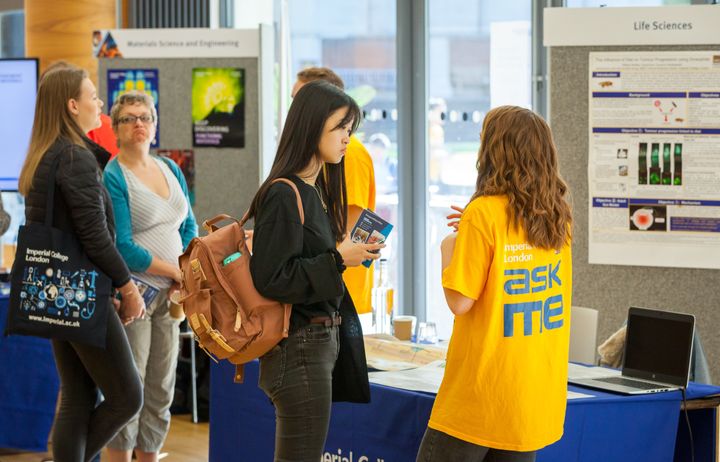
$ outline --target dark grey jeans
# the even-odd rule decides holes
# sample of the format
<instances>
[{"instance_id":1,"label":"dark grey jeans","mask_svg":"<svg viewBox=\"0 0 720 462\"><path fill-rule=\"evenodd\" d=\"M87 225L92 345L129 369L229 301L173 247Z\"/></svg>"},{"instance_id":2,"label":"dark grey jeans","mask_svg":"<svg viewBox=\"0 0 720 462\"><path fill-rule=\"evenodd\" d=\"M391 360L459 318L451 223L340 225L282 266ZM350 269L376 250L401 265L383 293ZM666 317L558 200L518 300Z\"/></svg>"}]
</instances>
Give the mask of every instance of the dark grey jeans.
<instances>
[{"instance_id":1,"label":"dark grey jeans","mask_svg":"<svg viewBox=\"0 0 720 462\"><path fill-rule=\"evenodd\" d=\"M276 410L275 462L317 462L322 456L329 425L332 400L332 372L339 352L338 328L312 324L293 333L260 358L259 386L271 400Z\"/></svg>"},{"instance_id":2,"label":"dark grey jeans","mask_svg":"<svg viewBox=\"0 0 720 462\"><path fill-rule=\"evenodd\" d=\"M439 462L452 461L475 462L534 462L536 457L536 451L528 452L520 452L495 449L477 445L464 441L433 429L427 428L419 449L416 462Z\"/></svg>"},{"instance_id":3,"label":"dark grey jeans","mask_svg":"<svg viewBox=\"0 0 720 462\"><path fill-rule=\"evenodd\" d=\"M52 341L53 351L60 378L60 403L55 420L52 438L53 457L55 462L89 462L142 407L142 386L124 329L116 313L113 309L108 317L105 349L57 340ZM97 406L98 392L102 393L104 400Z\"/></svg>"}]
</instances>

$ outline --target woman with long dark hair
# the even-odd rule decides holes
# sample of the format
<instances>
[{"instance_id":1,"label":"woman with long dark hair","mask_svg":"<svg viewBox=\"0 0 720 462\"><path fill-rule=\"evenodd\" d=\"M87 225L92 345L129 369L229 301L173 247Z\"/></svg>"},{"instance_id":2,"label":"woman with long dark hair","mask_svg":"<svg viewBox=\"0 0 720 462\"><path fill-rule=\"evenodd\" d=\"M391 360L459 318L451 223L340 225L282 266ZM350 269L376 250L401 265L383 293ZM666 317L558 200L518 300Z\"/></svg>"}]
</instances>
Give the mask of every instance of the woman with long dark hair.
<instances>
[{"instance_id":1,"label":"woman with long dark hair","mask_svg":"<svg viewBox=\"0 0 720 462\"><path fill-rule=\"evenodd\" d=\"M535 451L560 439L565 416L572 279L570 246L572 218L567 186L559 174L556 150L549 127L541 117L529 110L513 106L502 106L489 111L483 123L477 166L478 172L476 192L461 214L459 222L450 221L457 230L441 243L443 275L442 282L447 303L455 318L444 376L417 459L421 462L456 460L510 462L535 460Z\"/></svg>"},{"instance_id":2,"label":"woman with long dark hair","mask_svg":"<svg viewBox=\"0 0 720 462\"><path fill-rule=\"evenodd\" d=\"M94 85L84 70L68 65L47 71L40 80L30 144L19 180L19 189L26 199L26 222L44 223L50 169L55 168L55 181L53 226L76 236L90 260L110 278L122 297L118 314L112 309L107 318L105 349L66 341L52 340L52 347L60 379L61 398L53 430L52 449L55 462L90 461L126 422L139 410L142 403L142 387L122 323L130 323L144 314L144 302L130 276L129 270L114 245L114 224L111 201L101 181L101 170L110 155L85 137L85 133L99 126L102 102L97 96ZM98 391L102 392L105 400L97 406Z\"/></svg>"},{"instance_id":3,"label":"woman with long dark hair","mask_svg":"<svg viewBox=\"0 0 720 462\"><path fill-rule=\"evenodd\" d=\"M275 461L317 461L321 458L328 429L332 399L332 373L339 351L338 326L342 321L338 313L344 290L341 274L346 266L358 266L363 260L380 258L377 252L384 244L355 244L345 235L347 215L343 157L350 136L360 122L360 110L354 101L340 89L324 81L307 83L298 91L289 110L272 169L251 203L249 216L255 218L253 249L250 267L256 289L265 297L292 305L289 336L261 358L259 385L272 401L276 410ZM280 178L290 179L299 191L304 211L304 225L300 218L295 192L290 185L272 182Z\"/></svg>"}]
</instances>

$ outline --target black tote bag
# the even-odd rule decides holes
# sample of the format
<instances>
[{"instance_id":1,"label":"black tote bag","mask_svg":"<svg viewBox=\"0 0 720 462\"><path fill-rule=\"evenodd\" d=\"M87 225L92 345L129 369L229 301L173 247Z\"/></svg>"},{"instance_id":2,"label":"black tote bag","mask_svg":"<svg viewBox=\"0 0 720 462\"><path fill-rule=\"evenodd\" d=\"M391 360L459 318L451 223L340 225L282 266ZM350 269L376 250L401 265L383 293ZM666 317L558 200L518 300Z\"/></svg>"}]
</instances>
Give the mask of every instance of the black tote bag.
<instances>
[{"instance_id":1,"label":"black tote bag","mask_svg":"<svg viewBox=\"0 0 720 462\"><path fill-rule=\"evenodd\" d=\"M367 365L362 328L355 306L346 288L339 310L343 322L338 326L339 332L339 354L334 367L332 381L332 402L341 402L369 403L371 399Z\"/></svg>"},{"instance_id":2,"label":"black tote bag","mask_svg":"<svg viewBox=\"0 0 720 462\"><path fill-rule=\"evenodd\" d=\"M106 347L106 328L112 285L110 278L90 261L75 235L52 227L55 187L55 174L61 153L56 159L51 169L48 184L45 222L41 224L33 223L22 226L19 231L16 256L12 269L10 300L5 334L27 335L75 342L102 348Z\"/></svg>"}]
</instances>

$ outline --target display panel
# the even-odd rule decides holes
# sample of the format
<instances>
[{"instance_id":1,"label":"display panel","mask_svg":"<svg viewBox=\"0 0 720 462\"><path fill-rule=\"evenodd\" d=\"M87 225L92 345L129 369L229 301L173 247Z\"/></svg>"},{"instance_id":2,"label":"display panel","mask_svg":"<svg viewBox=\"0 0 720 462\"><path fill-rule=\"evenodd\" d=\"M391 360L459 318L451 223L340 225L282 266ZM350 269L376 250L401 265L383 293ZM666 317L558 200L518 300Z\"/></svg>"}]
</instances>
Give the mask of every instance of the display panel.
<instances>
[{"instance_id":1,"label":"display panel","mask_svg":"<svg viewBox=\"0 0 720 462\"><path fill-rule=\"evenodd\" d=\"M0 107L5 108L0 114L0 137L3 141L0 169L0 190L17 190L18 177L27 152L33 123L38 79L38 59L30 58L28 59L0 59Z\"/></svg>"}]
</instances>

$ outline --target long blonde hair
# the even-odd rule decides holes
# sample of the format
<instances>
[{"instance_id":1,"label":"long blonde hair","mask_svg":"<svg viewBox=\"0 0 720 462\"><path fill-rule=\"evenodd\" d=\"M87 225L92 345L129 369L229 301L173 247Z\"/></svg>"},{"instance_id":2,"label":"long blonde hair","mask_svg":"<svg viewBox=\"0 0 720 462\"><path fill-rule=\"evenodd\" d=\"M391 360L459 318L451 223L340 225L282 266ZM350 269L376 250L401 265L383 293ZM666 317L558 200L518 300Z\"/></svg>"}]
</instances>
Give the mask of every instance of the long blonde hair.
<instances>
[{"instance_id":1,"label":"long blonde hair","mask_svg":"<svg viewBox=\"0 0 720 462\"><path fill-rule=\"evenodd\" d=\"M80 127L73 117L67 104L70 99L80 99L82 81L87 77L87 72L82 69L69 65L65 67L59 67L44 74L40 81L36 100L34 120L28 152L21 171L19 181L19 191L24 196L29 195L36 170L46 152L59 137L63 137L75 144L86 146L83 140L85 135Z\"/></svg>"},{"instance_id":2,"label":"long blonde hair","mask_svg":"<svg viewBox=\"0 0 720 462\"><path fill-rule=\"evenodd\" d=\"M508 212L512 224L521 226L525 231L529 245L546 249L558 249L571 240L572 211L568 200L568 187L558 171L557 152L549 126L540 116L529 110L515 106L500 106L489 111L484 120L481 135L481 143L477 163L478 175L476 189L473 199L488 195L506 195L509 201Z\"/></svg>"}]
</instances>

